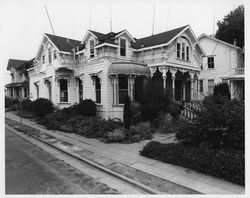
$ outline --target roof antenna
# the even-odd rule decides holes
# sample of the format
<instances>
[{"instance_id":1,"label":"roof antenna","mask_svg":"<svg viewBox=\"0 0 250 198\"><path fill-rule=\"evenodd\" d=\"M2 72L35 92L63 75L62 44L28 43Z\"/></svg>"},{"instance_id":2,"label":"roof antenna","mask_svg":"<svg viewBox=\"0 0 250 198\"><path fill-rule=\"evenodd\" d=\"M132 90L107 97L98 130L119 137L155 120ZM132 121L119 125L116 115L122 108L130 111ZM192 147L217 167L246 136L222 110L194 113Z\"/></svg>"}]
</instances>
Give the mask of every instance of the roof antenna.
<instances>
[{"instance_id":1,"label":"roof antenna","mask_svg":"<svg viewBox=\"0 0 250 198\"><path fill-rule=\"evenodd\" d=\"M213 38L215 35L215 6L213 9Z\"/></svg>"},{"instance_id":2,"label":"roof antenna","mask_svg":"<svg viewBox=\"0 0 250 198\"><path fill-rule=\"evenodd\" d=\"M169 10L170 4L168 0L168 9L167 13L168 11L167 16L166 29L167 30L168 30L169 16L170 8Z\"/></svg>"},{"instance_id":3,"label":"roof antenna","mask_svg":"<svg viewBox=\"0 0 250 198\"><path fill-rule=\"evenodd\" d=\"M52 29L54 36L55 34L51 20L47 9L46 4L44 4L48 18L51 26L51 28Z\"/></svg>"},{"instance_id":4,"label":"roof antenna","mask_svg":"<svg viewBox=\"0 0 250 198\"><path fill-rule=\"evenodd\" d=\"M109 8L110 8L109 12L110 10L110 32L112 32L112 16L111 7L111 3Z\"/></svg>"},{"instance_id":5,"label":"roof antenna","mask_svg":"<svg viewBox=\"0 0 250 198\"><path fill-rule=\"evenodd\" d=\"M89 19L90 21L89 20L90 29L91 31L91 10L89 13Z\"/></svg>"},{"instance_id":6,"label":"roof antenna","mask_svg":"<svg viewBox=\"0 0 250 198\"><path fill-rule=\"evenodd\" d=\"M155 13L155 5L153 5L153 18L152 31L152 36L154 33L154 27Z\"/></svg>"}]
</instances>

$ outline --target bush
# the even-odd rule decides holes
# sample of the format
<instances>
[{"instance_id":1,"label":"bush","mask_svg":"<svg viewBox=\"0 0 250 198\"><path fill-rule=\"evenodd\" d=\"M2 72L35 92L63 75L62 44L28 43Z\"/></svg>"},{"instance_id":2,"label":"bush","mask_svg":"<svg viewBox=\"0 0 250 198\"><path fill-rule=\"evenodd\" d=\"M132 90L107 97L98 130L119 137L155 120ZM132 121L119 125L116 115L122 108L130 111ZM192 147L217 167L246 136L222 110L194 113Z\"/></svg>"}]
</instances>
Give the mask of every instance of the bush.
<instances>
[{"instance_id":1,"label":"bush","mask_svg":"<svg viewBox=\"0 0 250 198\"><path fill-rule=\"evenodd\" d=\"M43 125L44 126L48 129L53 130L60 130L61 128L68 118L66 114L64 114L60 111L58 112L51 113L38 120L39 124Z\"/></svg>"},{"instance_id":2,"label":"bush","mask_svg":"<svg viewBox=\"0 0 250 198\"><path fill-rule=\"evenodd\" d=\"M130 103L130 99L128 95L127 95L125 99L124 109L123 116L124 125L125 129L129 129L131 124L131 114Z\"/></svg>"},{"instance_id":3,"label":"bush","mask_svg":"<svg viewBox=\"0 0 250 198\"><path fill-rule=\"evenodd\" d=\"M150 123L148 122L143 122L139 123L137 125L133 126L129 129L129 133L131 137L131 141L134 142L136 142L147 139L152 139L153 135L153 134Z\"/></svg>"},{"instance_id":4,"label":"bush","mask_svg":"<svg viewBox=\"0 0 250 198\"><path fill-rule=\"evenodd\" d=\"M32 101L28 99L25 99L21 101L21 107L23 110L32 111Z\"/></svg>"},{"instance_id":5,"label":"bush","mask_svg":"<svg viewBox=\"0 0 250 198\"><path fill-rule=\"evenodd\" d=\"M245 131L244 124L245 124L244 117L244 102L237 100L230 100L224 97L220 96L210 96L205 99L203 103L206 110L198 113L197 114L198 116L193 124L189 124L181 128L176 136L178 140L187 144L198 145L202 142L207 142L215 148L232 148L237 149L244 150L245 134L244 136Z\"/></svg>"},{"instance_id":6,"label":"bush","mask_svg":"<svg viewBox=\"0 0 250 198\"><path fill-rule=\"evenodd\" d=\"M121 142L125 142L123 141L127 139L126 138L125 132L126 133L123 129L116 129L112 132L108 132L104 139L105 139L105 143Z\"/></svg>"},{"instance_id":7,"label":"bush","mask_svg":"<svg viewBox=\"0 0 250 198\"><path fill-rule=\"evenodd\" d=\"M5 108L9 108L9 107L13 106L18 103L18 99L16 99L5 96Z\"/></svg>"},{"instance_id":8,"label":"bush","mask_svg":"<svg viewBox=\"0 0 250 198\"><path fill-rule=\"evenodd\" d=\"M239 151L232 149L212 149L204 145L197 147L186 146L181 144L162 144L158 142L153 141L144 146L140 154L144 156L148 157L168 163L170 163L192 169L196 171L215 176L221 178L223 178L229 181L234 182L241 185L245 185L245 156L243 151Z\"/></svg>"},{"instance_id":9,"label":"bush","mask_svg":"<svg viewBox=\"0 0 250 198\"><path fill-rule=\"evenodd\" d=\"M36 99L36 100L32 102L32 111L38 116L42 117L52 112L53 112L54 108L53 109L53 104L50 100L43 98L40 98Z\"/></svg>"},{"instance_id":10,"label":"bush","mask_svg":"<svg viewBox=\"0 0 250 198\"><path fill-rule=\"evenodd\" d=\"M75 106L75 107L78 111L78 113L84 116L96 116L96 106L95 102L94 102L90 99L86 99L82 101L82 102Z\"/></svg>"},{"instance_id":11,"label":"bush","mask_svg":"<svg viewBox=\"0 0 250 198\"><path fill-rule=\"evenodd\" d=\"M141 117L142 105L141 107L140 103L136 102L131 102L130 106L131 112L131 124L134 125L135 125L141 121Z\"/></svg>"},{"instance_id":12,"label":"bush","mask_svg":"<svg viewBox=\"0 0 250 198\"><path fill-rule=\"evenodd\" d=\"M223 96L229 99L231 98L231 93L230 95L229 87L227 83L218 83L220 84L216 84L214 87L214 91L213 92L214 96Z\"/></svg>"},{"instance_id":13,"label":"bush","mask_svg":"<svg viewBox=\"0 0 250 198\"><path fill-rule=\"evenodd\" d=\"M178 119L180 114L181 114L181 112L183 109L183 105L179 104L175 102L171 102L167 107L167 110L166 111L170 113L175 121L176 120Z\"/></svg>"}]
</instances>

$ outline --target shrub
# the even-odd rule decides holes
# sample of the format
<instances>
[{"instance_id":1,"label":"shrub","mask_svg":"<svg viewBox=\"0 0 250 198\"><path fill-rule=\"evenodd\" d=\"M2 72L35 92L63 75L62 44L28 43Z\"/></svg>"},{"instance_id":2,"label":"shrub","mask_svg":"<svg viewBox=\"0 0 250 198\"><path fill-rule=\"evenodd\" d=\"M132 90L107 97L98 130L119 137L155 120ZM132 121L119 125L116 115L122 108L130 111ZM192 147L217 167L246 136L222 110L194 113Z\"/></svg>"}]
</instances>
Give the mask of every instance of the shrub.
<instances>
[{"instance_id":1,"label":"shrub","mask_svg":"<svg viewBox=\"0 0 250 198\"><path fill-rule=\"evenodd\" d=\"M36 100L32 102L32 111L38 116L42 117L52 112L53 112L54 108L53 109L53 104L50 100L43 98L40 98L36 99Z\"/></svg>"},{"instance_id":2,"label":"shrub","mask_svg":"<svg viewBox=\"0 0 250 198\"><path fill-rule=\"evenodd\" d=\"M166 111L170 113L173 117L174 120L177 120L178 119L180 114L181 114L181 112L183 109L183 105L181 104L179 104L175 102L171 102L167 107L167 110Z\"/></svg>"},{"instance_id":3,"label":"shrub","mask_svg":"<svg viewBox=\"0 0 250 198\"><path fill-rule=\"evenodd\" d=\"M32 101L28 99L25 99L21 101L21 107L23 110L32 111Z\"/></svg>"},{"instance_id":4,"label":"shrub","mask_svg":"<svg viewBox=\"0 0 250 198\"><path fill-rule=\"evenodd\" d=\"M201 172L208 174L234 182L241 185L245 185L245 156L243 151L239 151L232 149L212 149L204 145L199 147L193 147L180 144L162 144L158 142L153 141L144 146L140 154L144 156L148 157L168 163L170 163L192 169L196 171Z\"/></svg>"},{"instance_id":5,"label":"shrub","mask_svg":"<svg viewBox=\"0 0 250 198\"><path fill-rule=\"evenodd\" d=\"M125 132L126 133L123 129L116 129L112 132L108 132L104 139L105 139L105 143L121 142L125 142L124 141L126 138Z\"/></svg>"},{"instance_id":6,"label":"shrub","mask_svg":"<svg viewBox=\"0 0 250 198\"><path fill-rule=\"evenodd\" d=\"M210 96L205 99L203 103L206 111L199 112L197 117L194 123L188 125L181 128L176 136L179 141L184 142L188 144L194 145L198 145L202 142L207 142L211 144L215 148L232 148L237 149L244 150L244 141L245 143L244 135L245 131L244 126L244 104L242 101L234 100L230 100L224 97L220 96Z\"/></svg>"},{"instance_id":7,"label":"shrub","mask_svg":"<svg viewBox=\"0 0 250 198\"><path fill-rule=\"evenodd\" d=\"M131 140L134 142L136 142L147 139L152 139L153 135L153 134L150 123L148 122L141 122L137 124L138 125L133 126L129 129L129 133L131 136Z\"/></svg>"},{"instance_id":8,"label":"shrub","mask_svg":"<svg viewBox=\"0 0 250 198\"><path fill-rule=\"evenodd\" d=\"M216 96L223 96L229 99L231 98L231 93L230 95L229 87L227 83L218 83L220 84L216 84L214 87L213 95L214 94Z\"/></svg>"},{"instance_id":9,"label":"shrub","mask_svg":"<svg viewBox=\"0 0 250 198\"><path fill-rule=\"evenodd\" d=\"M16 99L5 96L5 108L9 108L9 107L13 106L18 103L18 99Z\"/></svg>"},{"instance_id":10,"label":"shrub","mask_svg":"<svg viewBox=\"0 0 250 198\"><path fill-rule=\"evenodd\" d=\"M79 114L82 114L84 116L96 116L96 106L95 102L94 102L90 99L86 99L84 100L80 103L78 105L77 104L75 108L77 108Z\"/></svg>"},{"instance_id":11,"label":"shrub","mask_svg":"<svg viewBox=\"0 0 250 198\"><path fill-rule=\"evenodd\" d=\"M44 126L48 129L55 130L60 130L62 125L65 123L68 118L67 115L64 114L61 111L57 112L51 113L38 120L39 124L43 125Z\"/></svg>"},{"instance_id":12,"label":"shrub","mask_svg":"<svg viewBox=\"0 0 250 198\"><path fill-rule=\"evenodd\" d=\"M131 124L134 125L135 125L141 121L141 117L142 105L141 107L140 103L136 102L131 102L130 106L131 112Z\"/></svg>"},{"instance_id":13,"label":"shrub","mask_svg":"<svg viewBox=\"0 0 250 198\"><path fill-rule=\"evenodd\" d=\"M130 99L128 95L127 95L125 99L124 110L123 117L124 125L125 129L129 129L131 124L131 114L130 103Z\"/></svg>"}]
</instances>

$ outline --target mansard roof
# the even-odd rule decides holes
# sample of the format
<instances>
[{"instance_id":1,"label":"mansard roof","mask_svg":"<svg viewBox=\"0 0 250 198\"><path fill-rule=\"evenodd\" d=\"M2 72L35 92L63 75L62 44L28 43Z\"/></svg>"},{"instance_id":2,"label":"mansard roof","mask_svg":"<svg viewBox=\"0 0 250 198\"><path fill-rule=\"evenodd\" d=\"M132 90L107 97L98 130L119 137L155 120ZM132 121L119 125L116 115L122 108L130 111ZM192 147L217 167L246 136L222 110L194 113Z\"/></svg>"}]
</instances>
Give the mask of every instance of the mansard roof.
<instances>
[{"instance_id":1,"label":"mansard roof","mask_svg":"<svg viewBox=\"0 0 250 198\"><path fill-rule=\"evenodd\" d=\"M185 29L188 25L184 26L171 30L157 34L142 38L138 39L136 39L136 42L132 44L132 47L136 49L139 49L153 46L160 45L166 43L167 43L172 39L179 33Z\"/></svg>"},{"instance_id":2,"label":"mansard roof","mask_svg":"<svg viewBox=\"0 0 250 198\"><path fill-rule=\"evenodd\" d=\"M31 67L32 63L34 59L34 58L30 60L11 59L9 59L7 67L7 71L8 70L12 67L16 69L23 69L21 68L25 69L29 69L27 68Z\"/></svg>"},{"instance_id":3,"label":"mansard roof","mask_svg":"<svg viewBox=\"0 0 250 198\"><path fill-rule=\"evenodd\" d=\"M76 49L78 47L76 46L81 47L81 41L76 40L64 37L53 35L46 33L45 34L53 44L57 47L59 51L68 52L72 52L73 47L74 48Z\"/></svg>"}]
</instances>

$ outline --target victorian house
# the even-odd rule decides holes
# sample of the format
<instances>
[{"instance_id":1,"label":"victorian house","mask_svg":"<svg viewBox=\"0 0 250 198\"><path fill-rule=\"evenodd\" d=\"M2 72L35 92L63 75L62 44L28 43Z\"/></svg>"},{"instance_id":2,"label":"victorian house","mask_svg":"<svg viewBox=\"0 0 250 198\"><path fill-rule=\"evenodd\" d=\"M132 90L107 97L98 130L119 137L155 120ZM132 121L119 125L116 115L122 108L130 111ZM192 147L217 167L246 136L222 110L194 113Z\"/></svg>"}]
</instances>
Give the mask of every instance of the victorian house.
<instances>
[{"instance_id":1,"label":"victorian house","mask_svg":"<svg viewBox=\"0 0 250 198\"><path fill-rule=\"evenodd\" d=\"M202 35L198 37L199 42L206 54L203 60L203 66L201 72L199 81L199 85L200 99L202 99L213 92L214 84L222 82L228 83L230 90L231 98L244 99L244 52L241 48L236 46L236 40L234 41L234 45L220 40L206 34L202 34Z\"/></svg>"},{"instance_id":2,"label":"victorian house","mask_svg":"<svg viewBox=\"0 0 250 198\"><path fill-rule=\"evenodd\" d=\"M200 72L203 65L202 59L205 54L190 26L189 25L161 33L138 39L134 38L126 29L117 33L111 32L104 34L99 32L88 30L81 41L66 38L48 34L44 34L35 59L35 63L32 68L28 69L30 81L30 99L34 100L41 97L50 99L53 103L61 108L77 103L84 99L91 99L96 102L98 115L106 119L111 118L123 118L123 106L126 95L129 95L132 101L136 101L143 92L148 79L151 78L158 82L158 86L162 88L162 92L171 96L174 101L182 101L187 102L199 99L198 85Z\"/></svg>"},{"instance_id":3,"label":"victorian house","mask_svg":"<svg viewBox=\"0 0 250 198\"><path fill-rule=\"evenodd\" d=\"M5 94L7 97L16 98L28 99L29 97L29 80L27 70L32 64L33 63L33 59L31 60L25 60L9 59L7 67L8 68L6 69L10 71L11 79L11 83L5 85L6 90L6 94Z\"/></svg>"}]
</instances>

